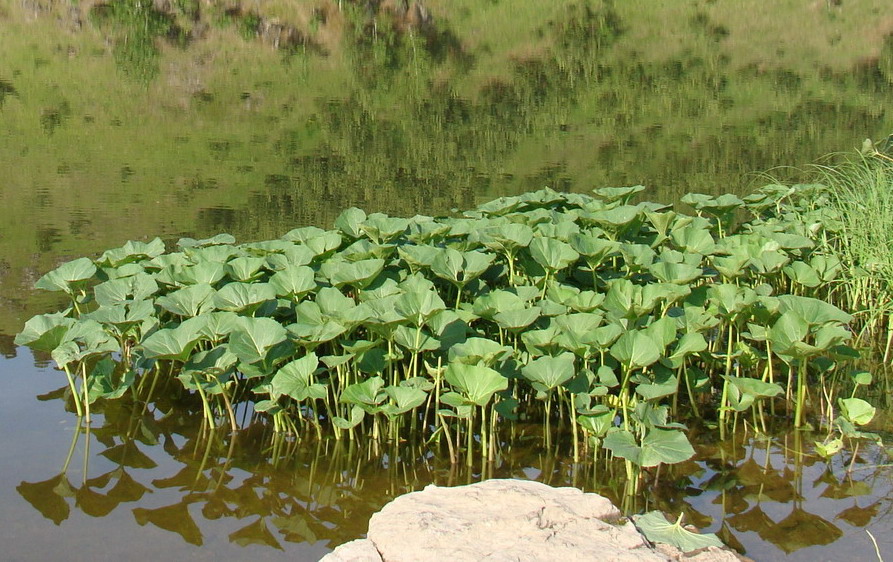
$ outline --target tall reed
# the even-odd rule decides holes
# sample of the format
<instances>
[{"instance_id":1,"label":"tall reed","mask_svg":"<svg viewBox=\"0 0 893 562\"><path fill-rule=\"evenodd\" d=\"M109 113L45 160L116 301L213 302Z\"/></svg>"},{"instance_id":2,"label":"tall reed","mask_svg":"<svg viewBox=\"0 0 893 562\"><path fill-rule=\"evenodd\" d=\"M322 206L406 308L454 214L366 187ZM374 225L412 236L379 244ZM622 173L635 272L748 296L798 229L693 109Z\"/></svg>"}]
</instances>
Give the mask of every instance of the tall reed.
<instances>
[{"instance_id":1,"label":"tall reed","mask_svg":"<svg viewBox=\"0 0 893 562\"><path fill-rule=\"evenodd\" d=\"M832 165L817 165L813 168L819 180L826 188L827 204L838 220L835 231L828 232L824 238L825 245L841 259L844 270L840 285L834 289L848 302L845 306L861 320L863 338L872 339L884 337L884 361L890 360L893 333L890 318L893 308L891 301L893 294L893 158L872 147L854 156L849 156Z\"/></svg>"}]
</instances>

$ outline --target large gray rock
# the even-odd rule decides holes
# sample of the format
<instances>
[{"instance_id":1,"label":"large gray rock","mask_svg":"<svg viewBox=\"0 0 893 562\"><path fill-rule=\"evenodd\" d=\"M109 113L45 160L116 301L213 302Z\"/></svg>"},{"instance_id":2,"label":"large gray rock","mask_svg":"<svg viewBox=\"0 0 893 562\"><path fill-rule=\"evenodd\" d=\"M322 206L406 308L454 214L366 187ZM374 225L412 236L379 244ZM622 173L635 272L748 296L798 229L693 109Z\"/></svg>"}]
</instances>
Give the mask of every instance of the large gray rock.
<instances>
[{"instance_id":1,"label":"large gray rock","mask_svg":"<svg viewBox=\"0 0 893 562\"><path fill-rule=\"evenodd\" d=\"M346 543L321 560L325 562L398 562L448 560L452 562L471 561L514 561L599 560L609 561L738 560L736 554L718 549L711 549L693 556L684 556L673 547L654 550L631 523L622 521L621 513L607 498L572 488L555 488L538 482L515 480L488 480L474 485L446 488L430 485L423 490L396 498L371 518L367 539Z\"/></svg>"}]
</instances>

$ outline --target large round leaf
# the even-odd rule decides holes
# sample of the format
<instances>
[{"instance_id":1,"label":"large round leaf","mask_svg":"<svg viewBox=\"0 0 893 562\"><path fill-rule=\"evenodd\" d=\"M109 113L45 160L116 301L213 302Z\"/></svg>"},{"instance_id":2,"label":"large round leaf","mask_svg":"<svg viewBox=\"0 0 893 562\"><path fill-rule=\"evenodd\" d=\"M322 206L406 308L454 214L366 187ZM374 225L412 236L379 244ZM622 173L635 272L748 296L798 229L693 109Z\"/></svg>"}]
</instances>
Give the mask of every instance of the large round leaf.
<instances>
[{"instance_id":1,"label":"large round leaf","mask_svg":"<svg viewBox=\"0 0 893 562\"><path fill-rule=\"evenodd\" d=\"M468 402L478 406L483 406L487 404L495 393L506 389L508 385L508 379L492 368L478 365L467 365L459 363L452 363L446 368L445 375L446 381L461 393Z\"/></svg>"}]
</instances>

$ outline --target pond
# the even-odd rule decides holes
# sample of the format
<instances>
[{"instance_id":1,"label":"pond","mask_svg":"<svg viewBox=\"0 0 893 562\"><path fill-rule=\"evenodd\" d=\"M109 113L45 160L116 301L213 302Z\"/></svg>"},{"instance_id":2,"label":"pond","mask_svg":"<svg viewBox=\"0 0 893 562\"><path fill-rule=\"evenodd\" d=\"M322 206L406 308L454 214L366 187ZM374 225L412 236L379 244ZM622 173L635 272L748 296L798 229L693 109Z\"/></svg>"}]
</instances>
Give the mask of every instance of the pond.
<instances>
[{"instance_id":1,"label":"pond","mask_svg":"<svg viewBox=\"0 0 893 562\"><path fill-rule=\"evenodd\" d=\"M453 484L481 479L480 469L459 469L409 446L378 454L310 441L273 451L262 427L244 429L237 438L200 435L201 410L163 397L146 409L107 405L85 435L56 393L65 381L47 360L11 343L27 318L62 304L30 289L36 279L62 261L116 247L129 239L204 237L227 231L243 241L277 237L299 225L329 226L350 205L395 215L438 214L542 187L585 193L598 186L646 184L648 199L673 203L686 191L741 193L765 182L760 172L798 179L804 173L777 167L805 165L824 154L860 146L864 138L880 139L893 130L893 24L881 17L885 2L843 4L780 2L772 14L738 17L746 2L697 3L684 7L654 7L645 2L464 2L361 2L216 6L189 2L0 2L0 172L0 368L6 384L2 407L2 541L11 559L48 559L71 551L102 560L140 551L195 558L290 555L309 560L363 533L368 517L391 497L430 483ZM698 459L675 467L636 506L688 512L690 519L758 558L841 558L856 551L875 556L869 529L883 554L891 553L887 453L865 446L849 474L838 456L829 465L810 450L817 436L778 434L770 440L742 434L721 443L707 430L697 434ZM618 496L622 477L579 466L521 439L486 475L532 478Z\"/></svg>"}]
</instances>

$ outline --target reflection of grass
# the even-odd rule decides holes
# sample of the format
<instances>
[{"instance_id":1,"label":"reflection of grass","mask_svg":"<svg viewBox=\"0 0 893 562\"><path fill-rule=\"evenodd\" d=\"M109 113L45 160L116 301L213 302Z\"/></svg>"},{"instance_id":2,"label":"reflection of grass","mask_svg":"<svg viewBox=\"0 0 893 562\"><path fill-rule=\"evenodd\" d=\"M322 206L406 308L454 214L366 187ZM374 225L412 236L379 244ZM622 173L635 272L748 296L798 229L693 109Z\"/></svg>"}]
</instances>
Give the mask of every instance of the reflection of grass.
<instances>
[{"instance_id":1,"label":"reflection of grass","mask_svg":"<svg viewBox=\"0 0 893 562\"><path fill-rule=\"evenodd\" d=\"M100 27L108 30L115 36L113 52L116 63L124 72L138 80L147 82L155 78L159 71L159 51L155 42L157 38L170 34L173 28L173 22L168 15L155 10L152 4L135 0L116 0L110 3L94 6L91 10L91 15Z\"/></svg>"},{"instance_id":2,"label":"reflection of grass","mask_svg":"<svg viewBox=\"0 0 893 562\"><path fill-rule=\"evenodd\" d=\"M122 17L120 27L84 25L80 32L61 31L56 20L69 17L60 5L52 16L32 18L14 0L0 0L6 17L0 43L5 69L0 80L18 93L1 94L5 134L0 139L0 160L9 193L0 216L0 252L17 272L43 252L32 232L12 227L14 217L28 215L45 230L58 231L42 269L59 253L79 255L148 234L204 236L224 227L241 237L275 237L298 222L332 223L334 210L354 205L404 215L467 207L498 195L549 186L585 190L595 186L642 183L660 189L649 197L668 201L685 191L734 190L744 174L776 164L794 164L853 144L852 138L890 129L886 89L844 73L857 64L868 64L883 42L876 29L864 34L854 25L868 20L880 0L852 3L833 13L781 0L773 11L779 25L753 11L738 20L745 0L693 7L676 3L615 2L611 11L600 1L480 2L473 0L429 0L437 37L449 41L449 48L429 44L421 30L408 31L384 15L362 36L367 14L346 0L343 11L281 0L242 3L243 10L293 26L326 49L328 56L279 53L259 40L241 41L237 26L207 26L184 50L157 36L165 22L151 23L148 36L126 31L141 20ZM169 24L186 31L214 19L216 9L185 0L174 3ZM593 44L592 27L578 25L587 14L616 17L618 31ZM132 66L145 81L122 80L114 65L116 58ZM11 294L14 274L0 278L0 294ZM831 29L838 29L846 50L829 44ZM202 217L232 215L234 224L222 225ZM791 24L808 16L816 26L807 30ZM790 33L771 35L773 25L791 27Z\"/></svg>"}]
</instances>

